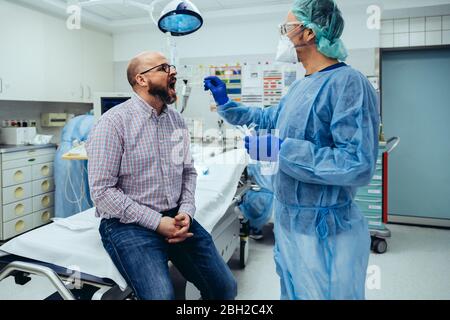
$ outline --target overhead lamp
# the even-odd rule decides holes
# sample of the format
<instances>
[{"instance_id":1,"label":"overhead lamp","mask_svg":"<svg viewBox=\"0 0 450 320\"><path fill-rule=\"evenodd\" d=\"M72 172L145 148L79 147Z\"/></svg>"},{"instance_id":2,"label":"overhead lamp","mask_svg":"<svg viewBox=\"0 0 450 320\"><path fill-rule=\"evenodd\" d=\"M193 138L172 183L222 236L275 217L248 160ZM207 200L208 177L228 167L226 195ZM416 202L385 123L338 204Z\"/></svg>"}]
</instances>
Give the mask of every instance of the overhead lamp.
<instances>
[{"instance_id":1,"label":"overhead lamp","mask_svg":"<svg viewBox=\"0 0 450 320\"><path fill-rule=\"evenodd\" d=\"M199 10L190 0L173 0L165 6L162 12L157 24L160 30L164 33L168 32L173 36L182 36L190 34L200 29L203 24L203 19Z\"/></svg>"}]
</instances>

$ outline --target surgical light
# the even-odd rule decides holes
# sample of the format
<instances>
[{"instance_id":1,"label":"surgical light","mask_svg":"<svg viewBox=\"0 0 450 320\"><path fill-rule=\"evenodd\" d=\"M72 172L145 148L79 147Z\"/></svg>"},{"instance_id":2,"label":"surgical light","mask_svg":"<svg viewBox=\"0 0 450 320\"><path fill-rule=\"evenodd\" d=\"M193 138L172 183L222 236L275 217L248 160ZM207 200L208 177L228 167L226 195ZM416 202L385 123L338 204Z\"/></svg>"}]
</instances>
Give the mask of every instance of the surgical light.
<instances>
[{"instance_id":1,"label":"surgical light","mask_svg":"<svg viewBox=\"0 0 450 320\"><path fill-rule=\"evenodd\" d=\"M197 7L189 0L172 0L162 11L158 23L158 27L163 33L170 32L172 36L182 36L190 34L200 29L203 24L203 19Z\"/></svg>"}]
</instances>

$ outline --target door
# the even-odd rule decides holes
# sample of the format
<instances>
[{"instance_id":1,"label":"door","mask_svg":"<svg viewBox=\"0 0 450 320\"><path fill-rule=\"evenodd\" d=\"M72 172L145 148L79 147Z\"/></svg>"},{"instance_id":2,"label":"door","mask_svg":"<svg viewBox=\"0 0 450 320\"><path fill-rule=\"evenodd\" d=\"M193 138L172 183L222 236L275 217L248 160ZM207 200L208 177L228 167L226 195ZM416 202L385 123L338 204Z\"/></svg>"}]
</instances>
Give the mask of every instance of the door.
<instances>
[{"instance_id":1,"label":"door","mask_svg":"<svg viewBox=\"0 0 450 320\"><path fill-rule=\"evenodd\" d=\"M386 138L393 136L399 136L401 141L398 147L392 153L389 158L389 213L396 221L450 226L450 47L413 50L382 51L382 115Z\"/></svg>"}]
</instances>

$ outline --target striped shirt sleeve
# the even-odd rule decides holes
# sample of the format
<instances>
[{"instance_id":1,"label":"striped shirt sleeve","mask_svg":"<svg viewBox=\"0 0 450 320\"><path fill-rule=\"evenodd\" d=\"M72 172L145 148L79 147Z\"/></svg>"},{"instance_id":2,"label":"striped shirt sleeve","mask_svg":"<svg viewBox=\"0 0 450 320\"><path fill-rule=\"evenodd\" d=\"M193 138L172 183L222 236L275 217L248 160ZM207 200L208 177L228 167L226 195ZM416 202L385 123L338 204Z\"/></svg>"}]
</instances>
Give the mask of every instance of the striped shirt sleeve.
<instances>
[{"instance_id":1,"label":"striped shirt sleeve","mask_svg":"<svg viewBox=\"0 0 450 320\"><path fill-rule=\"evenodd\" d=\"M190 151L190 139L187 128L184 132L186 132L187 136L184 140L185 145L184 147L186 151L183 166L183 179L181 197L179 204L181 205L179 211L189 214L191 218L193 218L196 210L195 203L195 192L196 186L197 174L192 157Z\"/></svg>"}]
</instances>

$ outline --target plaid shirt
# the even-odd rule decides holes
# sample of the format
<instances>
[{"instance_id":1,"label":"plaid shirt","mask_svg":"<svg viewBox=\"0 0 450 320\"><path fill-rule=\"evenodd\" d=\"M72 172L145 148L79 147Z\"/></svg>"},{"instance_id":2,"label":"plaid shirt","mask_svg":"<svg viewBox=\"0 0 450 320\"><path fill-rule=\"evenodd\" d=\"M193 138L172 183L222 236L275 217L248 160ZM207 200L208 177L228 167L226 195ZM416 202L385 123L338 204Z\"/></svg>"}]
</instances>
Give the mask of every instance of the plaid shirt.
<instances>
[{"instance_id":1,"label":"plaid shirt","mask_svg":"<svg viewBox=\"0 0 450 320\"><path fill-rule=\"evenodd\" d=\"M131 99L112 109L103 115L92 130L86 145L88 156L88 172L91 197L95 204L97 216L107 218L117 218L124 223L135 223L155 231L160 224L161 212L180 207L179 212L185 212L193 218L195 211L195 189L197 176L189 149L190 141L186 125L180 114L170 107L165 108L159 116L155 110L135 93Z\"/></svg>"}]
</instances>

